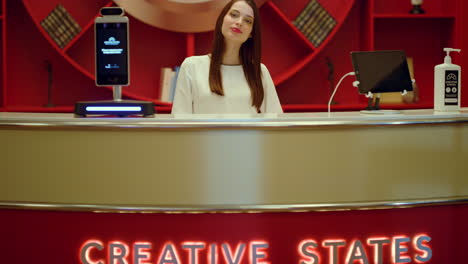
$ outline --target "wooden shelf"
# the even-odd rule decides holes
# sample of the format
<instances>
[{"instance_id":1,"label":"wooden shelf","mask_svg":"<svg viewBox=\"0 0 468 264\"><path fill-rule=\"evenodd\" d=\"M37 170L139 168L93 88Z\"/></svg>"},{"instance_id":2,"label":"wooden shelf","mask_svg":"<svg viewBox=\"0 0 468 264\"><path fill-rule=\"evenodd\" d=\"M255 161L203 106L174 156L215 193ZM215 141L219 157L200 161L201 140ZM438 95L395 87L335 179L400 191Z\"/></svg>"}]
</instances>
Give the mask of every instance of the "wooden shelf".
<instances>
[{"instance_id":1,"label":"wooden shelf","mask_svg":"<svg viewBox=\"0 0 468 264\"><path fill-rule=\"evenodd\" d=\"M274 45L264 45L262 50L263 62L268 68L274 79L279 75L283 75L289 71L298 61L302 61L305 57L309 56L315 49L311 43L303 35L303 34L284 17L273 3L267 1L260 11L262 18L262 35L264 42L267 38L269 42L274 43ZM292 46L296 47L293 49L289 48ZM277 85L281 83L274 83ZM280 61L282 63L276 63Z\"/></svg>"},{"instance_id":2,"label":"wooden shelf","mask_svg":"<svg viewBox=\"0 0 468 264\"><path fill-rule=\"evenodd\" d=\"M276 86L282 83L288 79L293 75L302 69L306 64L312 60L312 59L316 54L317 53L312 53L297 62L289 67L288 70L274 76L273 80Z\"/></svg>"},{"instance_id":3,"label":"wooden shelf","mask_svg":"<svg viewBox=\"0 0 468 264\"><path fill-rule=\"evenodd\" d=\"M413 8L411 4L410 0L370 0L373 8L373 12L378 13L388 13L392 14L396 13L405 14L409 14L409 11ZM456 0L427 0L423 1L422 8L426 13L424 14L455 14L460 7L462 1Z\"/></svg>"},{"instance_id":4,"label":"wooden shelf","mask_svg":"<svg viewBox=\"0 0 468 264\"><path fill-rule=\"evenodd\" d=\"M422 14L418 15L406 14L395 13L397 14L374 14L373 17L377 19L402 19L400 18L407 19L454 19L457 17L454 15L434 14Z\"/></svg>"},{"instance_id":5,"label":"wooden shelf","mask_svg":"<svg viewBox=\"0 0 468 264\"><path fill-rule=\"evenodd\" d=\"M290 22L288 18L274 1L269 1L266 5L273 10L276 15L285 23L287 24L294 34L299 38L302 43L306 44L310 51L306 55L301 58L296 59L294 63L289 66L288 69L282 72L274 74L273 77L274 82L277 86L281 84L285 81L289 79L300 71L319 55L332 39L328 37L319 45L321 46L316 47ZM350 12L353 5L353 1L348 1L346 5L342 5L340 9L340 13L333 13L332 15L338 16L342 16L346 17ZM342 27L344 19L337 21L337 24L334 28L329 34L329 36L334 36L337 32ZM298 13L297 9L295 12ZM279 2L278 4L283 4Z\"/></svg>"},{"instance_id":6,"label":"wooden shelf","mask_svg":"<svg viewBox=\"0 0 468 264\"><path fill-rule=\"evenodd\" d=\"M309 40L293 25L290 21L281 11L273 2L267 2L266 5L274 11L275 15L281 19L285 25L287 25L299 38L301 40L313 51L315 50L315 48Z\"/></svg>"},{"instance_id":7,"label":"wooden shelf","mask_svg":"<svg viewBox=\"0 0 468 264\"><path fill-rule=\"evenodd\" d=\"M299 15L303 8L305 6L311 1L309 0L294 0L295 4L291 4L291 1L277 0L271 0L270 3L274 4L281 12L287 21L292 21Z\"/></svg>"}]
</instances>

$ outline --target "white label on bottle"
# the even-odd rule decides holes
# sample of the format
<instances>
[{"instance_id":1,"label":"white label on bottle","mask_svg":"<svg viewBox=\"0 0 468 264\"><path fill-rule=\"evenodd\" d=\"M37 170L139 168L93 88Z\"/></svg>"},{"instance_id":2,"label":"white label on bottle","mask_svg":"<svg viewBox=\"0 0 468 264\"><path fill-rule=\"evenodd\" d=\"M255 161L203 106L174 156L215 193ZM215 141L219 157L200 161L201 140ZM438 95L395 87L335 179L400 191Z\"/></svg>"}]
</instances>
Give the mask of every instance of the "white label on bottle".
<instances>
[{"instance_id":1,"label":"white label on bottle","mask_svg":"<svg viewBox=\"0 0 468 264\"><path fill-rule=\"evenodd\" d=\"M445 79L444 100L444 104L447 105L458 105L458 92L459 72L457 71L453 71L447 70L449 71L445 71Z\"/></svg>"}]
</instances>

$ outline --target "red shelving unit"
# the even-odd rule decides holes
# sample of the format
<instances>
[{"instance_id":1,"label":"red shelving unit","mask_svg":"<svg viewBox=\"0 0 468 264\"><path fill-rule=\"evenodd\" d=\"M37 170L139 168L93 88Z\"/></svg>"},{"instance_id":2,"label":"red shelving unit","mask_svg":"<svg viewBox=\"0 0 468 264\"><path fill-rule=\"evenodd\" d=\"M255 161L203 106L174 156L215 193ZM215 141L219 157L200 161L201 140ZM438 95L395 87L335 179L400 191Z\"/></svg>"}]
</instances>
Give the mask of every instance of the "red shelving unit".
<instances>
[{"instance_id":1,"label":"red shelving unit","mask_svg":"<svg viewBox=\"0 0 468 264\"><path fill-rule=\"evenodd\" d=\"M414 78L418 84L420 100L415 105L432 107L433 101L433 72L434 66L443 62L443 47L461 47L462 44L457 36L461 33L460 28L460 22L461 18L458 13L461 1L457 0L440 0L424 1L422 8L427 12L424 14L409 14L412 7L409 1L397 0L393 1L379 0L370 0L367 7L370 18L366 39L365 48L371 50L393 50L398 49L405 50L407 57L413 58ZM461 63L460 56L454 55L455 63ZM464 104L468 103L465 96Z\"/></svg>"},{"instance_id":2,"label":"red shelving unit","mask_svg":"<svg viewBox=\"0 0 468 264\"><path fill-rule=\"evenodd\" d=\"M468 49L462 29L467 27L467 19L461 16L468 5L459 0L436 0L424 1L423 7L427 13L422 15L414 15L407 13L411 9L410 0L363 0L359 1L343 0L317 0L338 23L326 38L317 48L294 26L293 21L310 1L306 0L289 1L271 0L260 6L263 36L263 63L269 68L285 111L324 111L333 86L341 76L352 70L349 52L359 50L403 49L414 62L414 73L420 89L420 101L415 104L387 105L393 108L427 108L432 106L433 94L433 67L443 61L442 49L447 46ZM94 83L94 49L93 22L101 7L115 5L111 0L88 0L84 1L66 0L2 0L0 15L1 30L2 64L0 74L0 111L63 112L72 112L75 101L108 99L112 97L110 87L96 87ZM170 103L159 101L160 68L179 66L187 56L207 54L210 50L213 36L212 32L194 33L171 32L148 25L129 15L130 20L131 44L131 85L123 89L124 98L154 101L160 113L170 112ZM81 27L81 32L62 49L56 44L39 24L57 4L62 4ZM352 85L353 78L347 78L335 97L336 104L331 107L335 110L358 110L363 108L364 99ZM44 107L48 98L47 91L48 75L44 65L45 61L51 62L54 70L54 83L52 97L56 107ZM465 54L454 54L454 63L468 66L468 60L463 60ZM462 106L468 106L468 93L462 93Z\"/></svg>"}]
</instances>

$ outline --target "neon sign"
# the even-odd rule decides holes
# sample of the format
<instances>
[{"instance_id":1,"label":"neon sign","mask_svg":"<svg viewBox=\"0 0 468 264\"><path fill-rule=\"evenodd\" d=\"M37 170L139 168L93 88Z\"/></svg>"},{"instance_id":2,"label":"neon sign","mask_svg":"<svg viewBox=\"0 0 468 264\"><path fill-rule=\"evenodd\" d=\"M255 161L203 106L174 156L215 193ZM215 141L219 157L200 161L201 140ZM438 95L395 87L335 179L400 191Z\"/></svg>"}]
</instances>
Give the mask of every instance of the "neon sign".
<instances>
[{"instance_id":1,"label":"neon sign","mask_svg":"<svg viewBox=\"0 0 468 264\"><path fill-rule=\"evenodd\" d=\"M226 242L220 243L210 243L203 241L188 241L178 244L168 241L155 247L155 243L147 241L138 241L130 243L119 241L104 242L97 239L91 239L83 243L79 251L80 264L242 264L246 263L253 264L272 264L273 260L269 258L268 250L270 246L269 242L262 240L253 240L248 242L230 243ZM426 234L419 234L413 237L403 235L391 237L371 237L362 240L356 239L348 241L344 239L325 239L320 241L310 238L304 239L297 244L297 264L377 264L390 263L394 264L401 263L426 263L432 259L432 249L429 244L431 237Z\"/></svg>"},{"instance_id":2,"label":"neon sign","mask_svg":"<svg viewBox=\"0 0 468 264\"><path fill-rule=\"evenodd\" d=\"M238 243L234 247L228 243L212 243L208 245L204 242L182 242L179 249L173 242L167 242L155 253L159 253L156 259L152 261L153 244L145 241L134 242L130 248L129 244L119 241L112 241L106 244L101 241L96 239L86 241L81 247L79 256L82 264L151 264L155 263L160 264L200 264L204 263L215 264L221 263L234 264L246 263L244 262L259 264L272 264L267 260L268 256L266 250L269 246L267 242L261 241L252 241L248 243ZM207 250L206 258L202 260L200 251ZM187 257L184 260L181 256L182 251L186 252ZM222 262L220 262L220 254L222 258Z\"/></svg>"},{"instance_id":3,"label":"neon sign","mask_svg":"<svg viewBox=\"0 0 468 264\"><path fill-rule=\"evenodd\" d=\"M425 234L421 234L412 238L407 236L396 236L391 238L383 237L372 237L367 239L364 244L361 240L356 239L349 242L343 239L327 239L319 243L312 239L306 239L300 242L298 246L298 253L300 257L300 264L318 264L323 263L321 254L319 250L320 246L326 250L329 254L327 263L334 264L339 263L340 257L340 251L344 250L345 256L343 263L350 264L358 263L363 264L367 264L372 263L377 264L390 263L394 264L401 263L427 263L432 257L432 249L428 244L432 238ZM384 252L385 248L387 255L391 257L384 262ZM409 246L415 252L411 257L409 254ZM371 249L372 253L367 249Z\"/></svg>"}]
</instances>

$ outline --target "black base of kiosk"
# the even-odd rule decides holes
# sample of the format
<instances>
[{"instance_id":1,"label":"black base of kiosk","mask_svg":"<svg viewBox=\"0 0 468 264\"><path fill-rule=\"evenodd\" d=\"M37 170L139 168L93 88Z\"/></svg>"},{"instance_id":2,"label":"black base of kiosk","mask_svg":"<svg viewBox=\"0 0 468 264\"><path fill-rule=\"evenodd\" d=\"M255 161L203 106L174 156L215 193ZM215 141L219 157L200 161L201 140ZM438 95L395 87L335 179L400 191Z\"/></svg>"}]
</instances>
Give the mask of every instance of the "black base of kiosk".
<instances>
[{"instance_id":1,"label":"black base of kiosk","mask_svg":"<svg viewBox=\"0 0 468 264\"><path fill-rule=\"evenodd\" d=\"M75 117L85 117L89 115L111 115L121 117L125 117L133 115L141 115L144 117L153 117L155 112L153 102L140 101L132 100L111 100L107 101L99 101L77 102L75 105L75 109L74 111Z\"/></svg>"}]
</instances>

